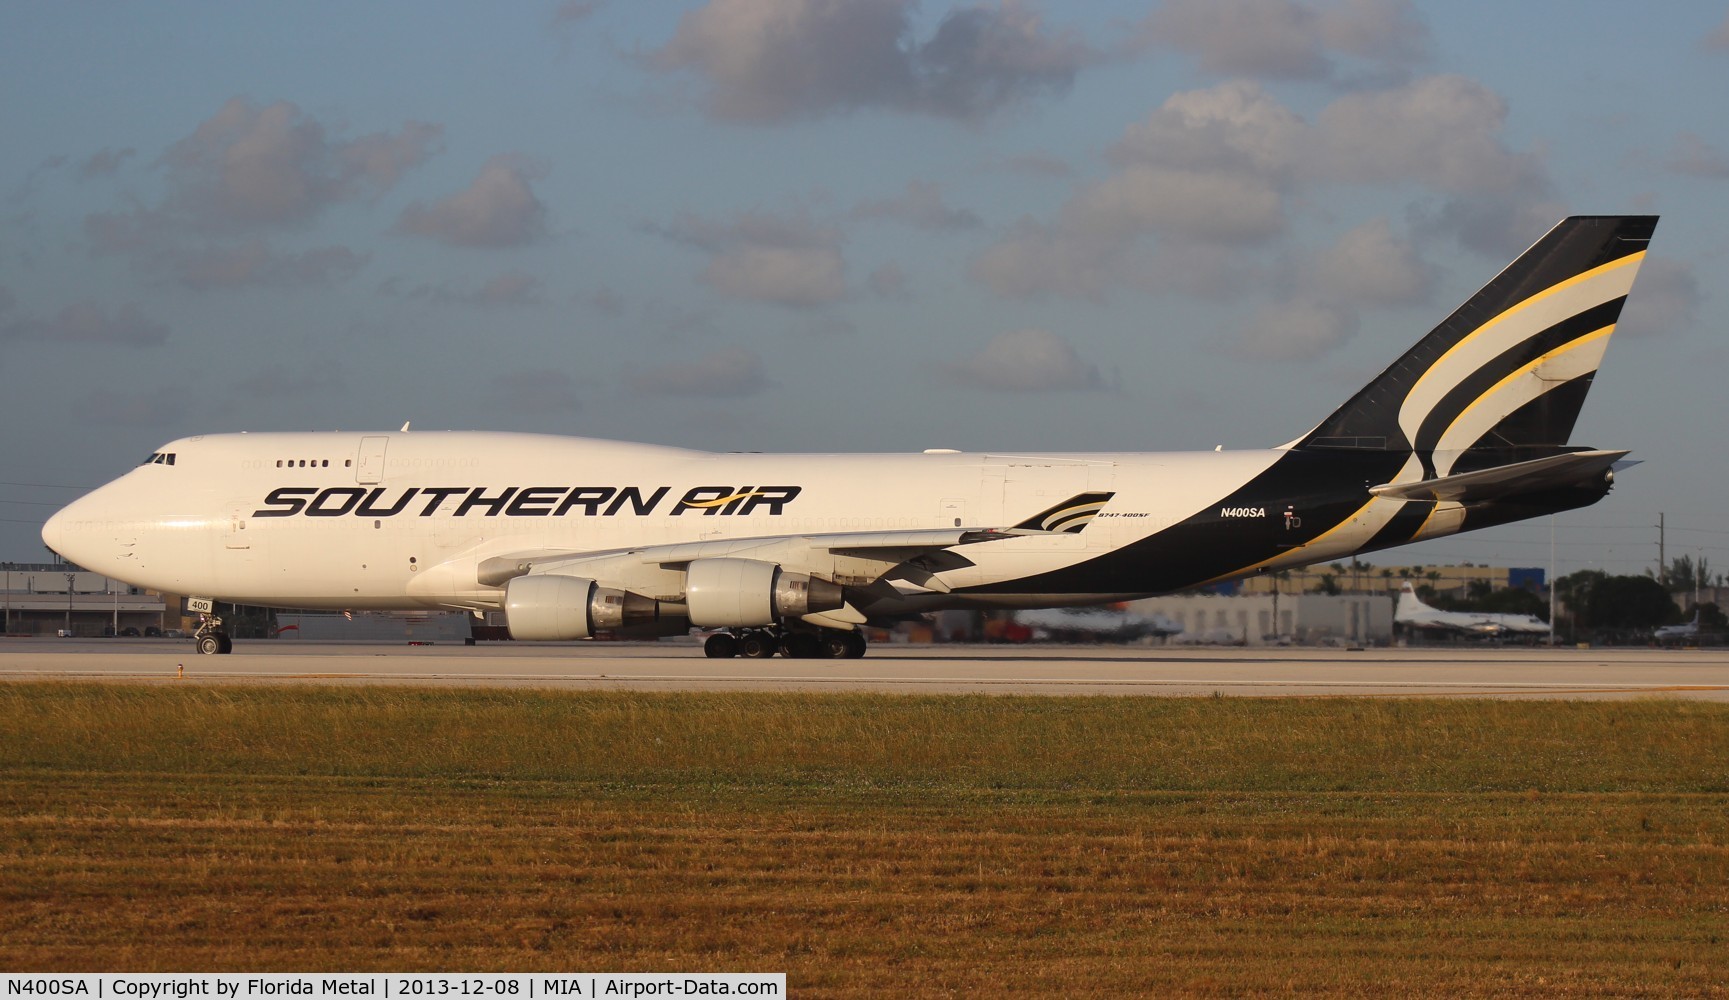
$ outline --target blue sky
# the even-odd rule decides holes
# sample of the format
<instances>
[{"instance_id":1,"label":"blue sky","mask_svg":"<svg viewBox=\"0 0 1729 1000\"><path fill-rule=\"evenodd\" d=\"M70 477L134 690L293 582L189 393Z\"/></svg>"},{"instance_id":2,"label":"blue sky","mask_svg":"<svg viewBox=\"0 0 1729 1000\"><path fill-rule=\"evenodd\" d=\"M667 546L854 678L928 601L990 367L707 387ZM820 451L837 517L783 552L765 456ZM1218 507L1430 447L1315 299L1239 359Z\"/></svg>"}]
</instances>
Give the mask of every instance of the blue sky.
<instances>
[{"instance_id":1,"label":"blue sky","mask_svg":"<svg viewBox=\"0 0 1729 1000\"><path fill-rule=\"evenodd\" d=\"M1129 450L1268 446L1314 425L1563 215L1656 212L1665 217L1574 439L1643 459L1604 503L1559 519L1558 568L1635 571L1655 561L1657 512L1667 513L1670 547L1729 570L1729 524L1724 524L1722 291L1729 276L1729 10L1723 3L1402 3L1397 0L1179 0L1081 5L798 0L599 3L5 4L0 9L0 378L9 430L0 446L0 559L41 559L37 528L57 504L120 473L169 438L206 431L392 428L536 430L734 451ZM1376 562L1548 563L1550 526L1543 521L1377 555Z\"/></svg>"}]
</instances>

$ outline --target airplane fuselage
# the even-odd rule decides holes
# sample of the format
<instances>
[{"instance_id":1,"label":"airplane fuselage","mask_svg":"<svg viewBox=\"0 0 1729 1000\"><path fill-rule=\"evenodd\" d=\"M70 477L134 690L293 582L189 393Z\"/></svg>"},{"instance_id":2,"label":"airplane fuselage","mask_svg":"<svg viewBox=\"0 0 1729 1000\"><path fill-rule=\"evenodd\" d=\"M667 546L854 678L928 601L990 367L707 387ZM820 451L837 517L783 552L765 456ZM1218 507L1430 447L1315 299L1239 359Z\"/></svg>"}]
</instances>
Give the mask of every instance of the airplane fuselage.
<instances>
[{"instance_id":1,"label":"airplane fuselage","mask_svg":"<svg viewBox=\"0 0 1729 1000\"><path fill-rule=\"evenodd\" d=\"M1290 489L1243 490L1291 455L1283 451L1070 454L1025 456L967 453L816 455L718 454L619 442L509 433L209 434L163 445L175 464L147 463L71 506L50 525L49 543L70 558L138 585L173 593L215 594L237 603L316 608L496 607L497 591L455 578L449 564L472 566L494 556L538 551L604 553L690 542L965 528L1012 524L1067 497L1092 491L1114 494L1083 532L1005 536L966 549L970 565L943 571L950 593L990 605L1077 603L1170 590L1266 565L1325 559L1363 536L1318 541L1303 519L1330 524L1333 511L1407 505L1317 481L1294 505ZM1125 566L1109 555L1145 549L1147 561ZM1108 574L1066 572L1103 560ZM1016 589L1022 580L1040 580L1036 593Z\"/></svg>"}]
</instances>

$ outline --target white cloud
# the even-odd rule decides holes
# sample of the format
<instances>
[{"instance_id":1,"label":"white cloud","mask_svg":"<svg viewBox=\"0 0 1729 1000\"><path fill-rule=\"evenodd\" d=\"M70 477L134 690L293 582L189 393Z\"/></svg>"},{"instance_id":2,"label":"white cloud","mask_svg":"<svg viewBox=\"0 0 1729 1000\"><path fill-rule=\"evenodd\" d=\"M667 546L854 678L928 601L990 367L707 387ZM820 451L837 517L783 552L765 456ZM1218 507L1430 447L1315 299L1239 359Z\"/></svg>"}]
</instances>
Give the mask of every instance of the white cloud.
<instances>
[{"instance_id":1,"label":"white cloud","mask_svg":"<svg viewBox=\"0 0 1729 1000\"><path fill-rule=\"evenodd\" d=\"M927 113L965 119L984 117L997 109L1050 92L1065 91L1079 70L1099 59L1074 32L1047 33L1040 17L1029 8L1011 3L995 8L975 6L954 11L943 18L935 35L913 51L911 61L918 90L912 106Z\"/></svg>"},{"instance_id":2,"label":"white cloud","mask_svg":"<svg viewBox=\"0 0 1729 1000\"><path fill-rule=\"evenodd\" d=\"M668 362L633 373L630 378L631 386L641 392L667 395L711 397L742 397L759 393L770 385L762 359L755 352L740 348L726 348L690 362Z\"/></svg>"},{"instance_id":3,"label":"white cloud","mask_svg":"<svg viewBox=\"0 0 1729 1000\"><path fill-rule=\"evenodd\" d=\"M1729 49L1729 14L1724 19L1704 40L1704 44L1707 49L1723 51Z\"/></svg>"},{"instance_id":4,"label":"white cloud","mask_svg":"<svg viewBox=\"0 0 1729 1000\"><path fill-rule=\"evenodd\" d=\"M959 119L978 119L1008 105L1067 88L1078 71L1098 58L1073 33L1048 31L1035 13L1021 6L969 7L947 13L928 42L911 42L913 0L715 0L683 15L673 39L650 57L650 65L665 71L693 74L707 84L706 104L710 113L724 120L778 122L878 106Z\"/></svg>"},{"instance_id":5,"label":"white cloud","mask_svg":"<svg viewBox=\"0 0 1729 1000\"><path fill-rule=\"evenodd\" d=\"M814 252L799 247L744 244L723 250L713 258L704 273L704 280L722 294L734 298L772 302L795 307L814 306L838 300L846 292L842 264L838 251L822 248Z\"/></svg>"},{"instance_id":6,"label":"white cloud","mask_svg":"<svg viewBox=\"0 0 1729 1000\"><path fill-rule=\"evenodd\" d=\"M136 149L129 147L121 149L105 148L86 158L78 167L78 178L86 180L101 176L108 176L117 173L126 159L136 155Z\"/></svg>"},{"instance_id":7,"label":"white cloud","mask_svg":"<svg viewBox=\"0 0 1729 1000\"><path fill-rule=\"evenodd\" d=\"M1092 298L1119 284L1159 285L1161 269L1150 265L1141 244L1151 238L1182 240L1184 249L1206 255L1212 245L1254 245L1274 237L1286 229L1284 188L1289 184L1307 127L1298 116L1273 101L1257 84L1235 80L1206 90L1175 93L1143 121L1130 125L1108 154L1117 169L1105 178L1080 186L1064 205L1054 225L1024 219L973 262L971 274L1001 294L1013 296L1053 294Z\"/></svg>"},{"instance_id":8,"label":"white cloud","mask_svg":"<svg viewBox=\"0 0 1729 1000\"><path fill-rule=\"evenodd\" d=\"M872 270L867 280L869 288L876 294L884 298L900 298L906 296L908 289L908 278L903 268L891 261Z\"/></svg>"},{"instance_id":9,"label":"white cloud","mask_svg":"<svg viewBox=\"0 0 1729 1000\"><path fill-rule=\"evenodd\" d=\"M686 213L667 227L649 227L649 231L708 253L711 258L702 275L704 281L724 296L805 309L839 301L847 292L840 231L817 223L802 213L786 216L755 212L742 215L730 223L719 223Z\"/></svg>"},{"instance_id":10,"label":"white cloud","mask_svg":"<svg viewBox=\"0 0 1729 1000\"><path fill-rule=\"evenodd\" d=\"M999 334L972 356L945 367L950 377L963 384L984 389L1019 392L1096 390L1105 387L1096 366L1084 362L1070 344L1060 336L1042 329L1025 329Z\"/></svg>"},{"instance_id":11,"label":"white cloud","mask_svg":"<svg viewBox=\"0 0 1729 1000\"><path fill-rule=\"evenodd\" d=\"M337 203L382 195L437 151L443 127L409 120L394 132L375 132L347 140L288 101L260 107L237 96L169 148L159 160L170 193L160 201L136 203L124 210L91 212L83 220L90 253L126 255L137 270L197 291L251 285L298 286L330 283L350 278L368 258L343 246L322 246L289 253L274 249L261 234L303 228ZM134 150L103 149L79 166L80 177L114 174Z\"/></svg>"},{"instance_id":12,"label":"white cloud","mask_svg":"<svg viewBox=\"0 0 1729 1000\"><path fill-rule=\"evenodd\" d=\"M1126 259L1134 253L1133 245L1114 239L1101 239L1061 226L1050 226L1024 219L973 261L969 273L999 295L1014 298L1039 297L1047 294L1079 298L1097 298L1109 287L1124 281Z\"/></svg>"},{"instance_id":13,"label":"white cloud","mask_svg":"<svg viewBox=\"0 0 1729 1000\"><path fill-rule=\"evenodd\" d=\"M1417 183L1447 193L1531 192L1547 183L1540 162L1533 154L1514 154L1500 139L1508 110L1504 99L1481 83L1454 74L1423 78L1394 89L1343 95L1320 113L1315 140L1317 174L1331 180L1382 183Z\"/></svg>"},{"instance_id":14,"label":"white cloud","mask_svg":"<svg viewBox=\"0 0 1729 1000\"><path fill-rule=\"evenodd\" d=\"M1284 361L1309 359L1325 354L1355 335L1359 322L1355 312L1309 299L1298 298L1261 305L1237 335L1237 352L1243 356L1263 360Z\"/></svg>"},{"instance_id":15,"label":"white cloud","mask_svg":"<svg viewBox=\"0 0 1729 1000\"><path fill-rule=\"evenodd\" d=\"M1142 41L1194 54L1207 72L1263 78L1324 80L1340 76L1339 55L1365 60L1384 74L1401 71L1422 60L1430 47L1428 31L1411 4L1402 0L1347 0L1315 4L1283 0L1166 0L1141 26Z\"/></svg>"},{"instance_id":16,"label":"white cloud","mask_svg":"<svg viewBox=\"0 0 1729 1000\"><path fill-rule=\"evenodd\" d=\"M532 170L518 157L507 153L491 157L467 189L428 205L417 201L408 205L400 215L396 230L457 246L494 248L529 245L541 239L546 233L546 210L530 186Z\"/></svg>"},{"instance_id":17,"label":"white cloud","mask_svg":"<svg viewBox=\"0 0 1729 1000\"><path fill-rule=\"evenodd\" d=\"M1276 101L1257 83L1237 79L1207 89L1174 93L1143 121L1131 124L1111 151L1111 160L1121 165L1149 164L1179 169L1239 171L1270 179L1288 174L1298 155L1307 125L1302 118Z\"/></svg>"},{"instance_id":18,"label":"white cloud","mask_svg":"<svg viewBox=\"0 0 1729 1000\"><path fill-rule=\"evenodd\" d=\"M918 228L933 230L964 230L980 228L983 224L979 216L970 210L953 208L944 204L940 185L932 182L913 180L908 182L904 191L894 198L861 202L854 210L854 216L870 219L889 219L903 222Z\"/></svg>"},{"instance_id":19,"label":"white cloud","mask_svg":"<svg viewBox=\"0 0 1729 1000\"><path fill-rule=\"evenodd\" d=\"M1408 305L1426 301L1434 287L1434 269L1418 256L1410 242L1397 236L1386 218L1375 218L1340 235L1330 246L1315 252L1293 251L1277 285L1286 289L1272 301L1260 305L1234 335L1233 351L1240 356L1264 360L1297 361L1323 357L1351 339L1360 328L1362 308Z\"/></svg>"},{"instance_id":20,"label":"white cloud","mask_svg":"<svg viewBox=\"0 0 1729 1000\"><path fill-rule=\"evenodd\" d=\"M1388 220L1383 217L1371 220L1343 234L1335 244L1317 256L1310 279L1320 293L1330 298L1355 304L1396 305L1423 302L1428 296L1434 284L1434 269L1419 257L1410 242L1396 237Z\"/></svg>"},{"instance_id":21,"label":"white cloud","mask_svg":"<svg viewBox=\"0 0 1729 1000\"><path fill-rule=\"evenodd\" d=\"M971 275L1003 295L1055 294L1094 298L1121 284L1214 294L1250 265L1218 255L1221 247L1244 253L1270 246L1288 230L1291 207L1313 203L1321 189L1346 184L1410 185L1448 196L1430 228L1448 232L1474 248L1500 243L1534 213L1548 215L1554 205L1543 198L1551 185L1539 156L1510 150L1501 139L1507 108L1494 91L1461 77L1443 75L1377 91L1343 94L1323 109L1315 123L1307 122L1251 81L1229 81L1207 89L1174 94L1143 120L1129 126L1107 155L1115 169L1104 178L1077 186L1052 223L1023 219L974 260ZM1406 302L1422 296L1429 280L1409 254L1376 262L1382 273L1367 276L1383 296ZM1173 285L1171 265L1184 253L1205 258L1205 268L1184 267L1199 283ZM1396 250L1383 223L1378 249L1372 232L1356 235L1368 246L1335 250L1367 258L1378 250ZM1372 303L1366 288L1345 291L1335 288L1324 293Z\"/></svg>"},{"instance_id":22,"label":"white cloud","mask_svg":"<svg viewBox=\"0 0 1729 1000\"><path fill-rule=\"evenodd\" d=\"M405 173L422 163L438 150L443 131L442 126L423 122L407 122L396 134L376 133L362 136L337 147L335 152L345 174L364 181L372 191L381 193L393 187Z\"/></svg>"},{"instance_id":23,"label":"white cloud","mask_svg":"<svg viewBox=\"0 0 1729 1000\"><path fill-rule=\"evenodd\" d=\"M1413 216L1421 230L1431 234L1451 236L1466 248L1482 255L1504 262L1531 246L1569 212L1565 203L1537 196L1479 195L1447 199L1439 204L1414 211Z\"/></svg>"},{"instance_id":24,"label":"white cloud","mask_svg":"<svg viewBox=\"0 0 1729 1000\"><path fill-rule=\"evenodd\" d=\"M602 5L602 0L566 0L555 9L551 19L552 26L557 27L579 23L591 17Z\"/></svg>"},{"instance_id":25,"label":"white cloud","mask_svg":"<svg viewBox=\"0 0 1729 1000\"><path fill-rule=\"evenodd\" d=\"M1083 190L1065 209L1065 223L1092 238L1131 240L1145 232L1163 232L1174 236L1229 243L1261 241L1282 231L1285 221L1281 196L1268 182L1256 176L1224 172L1133 166Z\"/></svg>"},{"instance_id":26,"label":"white cloud","mask_svg":"<svg viewBox=\"0 0 1729 1000\"><path fill-rule=\"evenodd\" d=\"M304 114L294 103L281 101L260 108L237 96L163 155L174 192L165 208L207 232L302 223L337 202L388 191L404 172L428 159L437 149L443 127L423 122L406 122L397 133L373 133L351 140L332 139L322 123Z\"/></svg>"}]
</instances>

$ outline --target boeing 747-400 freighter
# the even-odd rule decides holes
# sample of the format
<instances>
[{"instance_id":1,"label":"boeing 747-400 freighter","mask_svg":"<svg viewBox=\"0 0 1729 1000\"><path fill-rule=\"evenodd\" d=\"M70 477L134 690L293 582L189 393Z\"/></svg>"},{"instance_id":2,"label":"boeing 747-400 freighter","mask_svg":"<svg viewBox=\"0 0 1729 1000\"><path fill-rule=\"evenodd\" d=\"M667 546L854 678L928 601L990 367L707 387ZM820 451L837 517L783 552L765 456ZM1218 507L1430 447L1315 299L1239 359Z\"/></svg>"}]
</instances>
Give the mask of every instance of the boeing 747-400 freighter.
<instances>
[{"instance_id":1,"label":"boeing 747-400 freighter","mask_svg":"<svg viewBox=\"0 0 1729 1000\"><path fill-rule=\"evenodd\" d=\"M140 466L57 512L42 529L45 543L69 561L139 586L194 596L196 609L221 601L288 608L501 610L518 640L577 640L600 634L669 634L708 628L707 655L862 656L861 626L946 608L1039 608L1120 601L1314 563L1590 505L1608 493L1621 452L1572 446L1567 442L1656 224L1654 216L1567 218L1316 428L1275 449L1189 453L714 454L659 446L511 433L263 433L198 435L164 444ZM228 652L232 643L211 616L195 636L201 652Z\"/></svg>"}]
</instances>

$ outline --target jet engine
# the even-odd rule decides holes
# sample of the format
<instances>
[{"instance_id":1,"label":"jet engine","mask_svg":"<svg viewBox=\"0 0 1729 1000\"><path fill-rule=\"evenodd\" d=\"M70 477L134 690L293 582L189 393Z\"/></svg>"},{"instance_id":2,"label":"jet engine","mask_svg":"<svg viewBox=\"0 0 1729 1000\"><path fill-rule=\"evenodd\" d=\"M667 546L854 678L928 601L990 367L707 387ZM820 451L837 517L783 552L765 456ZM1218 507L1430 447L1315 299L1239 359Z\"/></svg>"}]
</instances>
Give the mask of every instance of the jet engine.
<instances>
[{"instance_id":1,"label":"jet engine","mask_svg":"<svg viewBox=\"0 0 1729 1000\"><path fill-rule=\"evenodd\" d=\"M517 577L507 582L504 603L509 633L517 640L553 641L590 638L598 631L624 628L634 624L653 622L659 617L660 605L654 599L635 593L600 586L592 579L570 576L546 574Z\"/></svg>"},{"instance_id":2,"label":"jet engine","mask_svg":"<svg viewBox=\"0 0 1729 1000\"><path fill-rule=\"evenodd\" d=\"M783 619L839 609L846 603L841 586L805 574L785 571L778 564L738 558L712 558L691 561L686 572L686 604L691 625L702 627L746 627L771 625Z\"/></svg>"}]
</instances>

